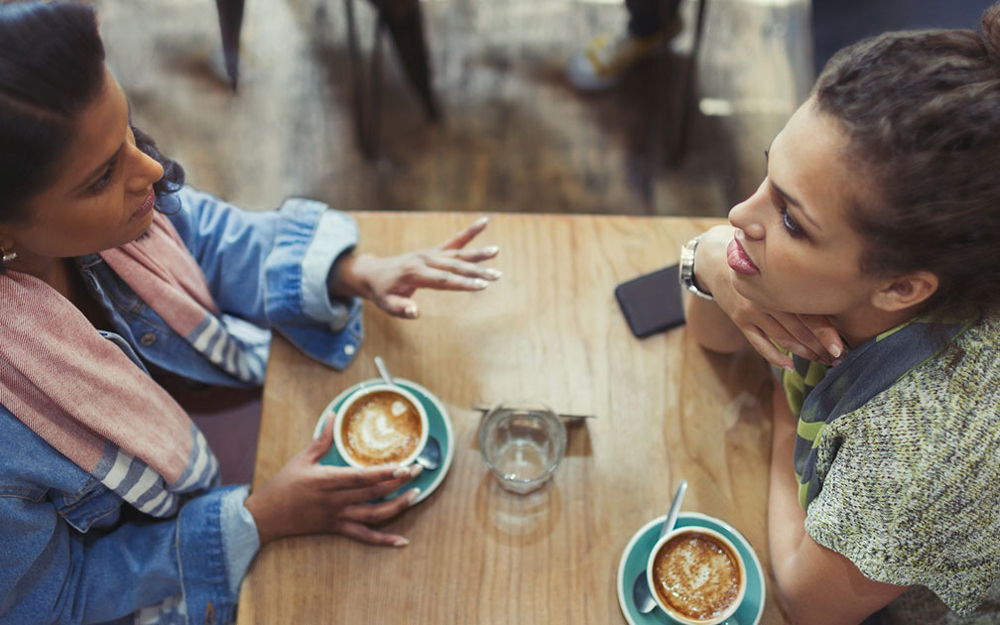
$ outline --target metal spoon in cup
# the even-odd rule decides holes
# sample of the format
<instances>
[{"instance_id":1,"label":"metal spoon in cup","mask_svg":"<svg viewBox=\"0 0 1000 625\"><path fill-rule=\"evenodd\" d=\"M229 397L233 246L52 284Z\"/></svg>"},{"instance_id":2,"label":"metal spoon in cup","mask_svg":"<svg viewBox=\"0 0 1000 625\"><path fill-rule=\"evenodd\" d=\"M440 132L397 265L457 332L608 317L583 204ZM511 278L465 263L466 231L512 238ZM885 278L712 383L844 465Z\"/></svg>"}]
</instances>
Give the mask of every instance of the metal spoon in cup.
<instances>
[{"instance_id":1,"label":"metal spoon in cup","mask_svg":"<svg viewBox=\"0 0 1000 625\"><path fill-rule=\"evenodd\" d=\"M639 612L645 614L650 612L657 606L652 594L646 576L646 571L644 567L636 578L633 585L633 601ZM671 506L658 536L657 541L671 531L675 526L683 498L686 492L687 484L686 480L681 480L673 498Z\"/></svg>"},{"instance_id":2,"label":"metal spoon in cup","mask_svg":"<svg viewBox=\"0 0 1000 625\"><path fill-rule=\"evenodd\" d=\"M420 465L426 470L435 470L441 465L441 449L440 444L436 438L429 435L424 448L415 460ZM382 358L379 355L374 357L375 364L384 382L389 385L396 386L395 381L389 373Z\"/></svg>"}]
</instances>

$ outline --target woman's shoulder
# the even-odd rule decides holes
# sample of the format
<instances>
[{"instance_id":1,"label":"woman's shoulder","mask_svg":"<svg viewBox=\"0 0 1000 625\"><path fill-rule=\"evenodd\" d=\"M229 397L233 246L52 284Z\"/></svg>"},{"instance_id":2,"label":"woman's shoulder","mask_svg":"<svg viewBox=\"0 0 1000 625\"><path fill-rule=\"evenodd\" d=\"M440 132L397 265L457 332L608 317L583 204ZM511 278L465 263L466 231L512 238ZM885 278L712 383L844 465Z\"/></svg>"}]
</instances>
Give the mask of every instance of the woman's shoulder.
<instances>
[{"instance_id":1,"label":"woman's shoulder","mask_svg":"<svg viewBox=\"0 0 1000 625\"><path fill-rule=\"evenodd\" d=\"M1000 320L989 318L964 332L934 357L918 365L896 383L853 412L829 424L818 443L823 487L808 509L806 529L816 541L850 558L870 578L902 585L923 585L930 588L954 610L967 613L981 602L986 588L998 579L993 560L1000 547L1000 466L996 451L1000 446Z\"/></svg>"},{"instance_id":2,"label":"woman's shoulder","mask_svg":"<svg viewBox=\"0 0 1000 625\"><path fill-rule=\"evenodd\" d=\"M935 356L920 364L904 376L885 393L887 400L907 403L935 413L943 411L951 413L957 410L974 410L983 418L1000 419L995 410L984 410L1000 403L1000 315L989 315L967 329L941 349Z\"/></svg>"},{"instance_id":3,"label":"woman's shoulder","mask_svg":"<svg viewBox=\"0 0 1000 625\"><path fill-rule=\"evenodd\" d=\"M1000 447L1000 412L996 408L1000 403L1000 317L991 316L968 328L935 355L909 371L895 383L838 423L833 424L834 430L846 439L861 439L841 451L853 449L860 454L883 454L926 469L947 465L956 468L978 456L986 445ZM995 463L999 472L1000 463Z\"/></svg>"}]
</instances>

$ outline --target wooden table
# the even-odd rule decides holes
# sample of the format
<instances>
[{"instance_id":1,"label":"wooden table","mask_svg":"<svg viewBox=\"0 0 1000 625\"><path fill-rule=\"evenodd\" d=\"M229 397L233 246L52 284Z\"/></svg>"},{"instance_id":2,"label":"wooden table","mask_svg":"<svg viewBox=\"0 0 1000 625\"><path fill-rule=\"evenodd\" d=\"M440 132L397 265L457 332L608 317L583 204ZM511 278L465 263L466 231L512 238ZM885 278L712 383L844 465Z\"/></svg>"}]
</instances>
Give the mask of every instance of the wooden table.
<instances>
[{"instance_id":1,"label":"wooden table","mask_svg":"<svg viewBox=\"0 0 1000 625\"><path fill-rule=\"evenodd\" d=\"M335 535L281 540L261 550L243 586L238 623L357 623L601 625L626 623L617 602L615 579L621 551L638 528L667 510L675 486L682 477L690 483L683 509L716 516L735 526L753 545L767 573L768 597L762 624L785 623L775 601L766 540L767 473L770 450L770 382L764 360L750 354L723 356L705 352L681 329L639 341L631 335L612 294L616 283L677 261L682 243L717 222L679 218L608 217L497 214L479 242L502 247L495 265L505 273L502 280L480 293L418 292L422 315L418 321L395 320L367 305L365 341L353 364L341 374L313 362L282 340L275 340L267 374L255 478L259 486L309 442L317 418L331 399L350 384L378 376L371 357L381 354L394 375L416 381L435 392L449 410L456 437L454 464L439 490L387 526L412 540L406 549L368 547ZM569 430L568 452L552 483L532 495L516 496L500 489L483 464L475 437L480 415L470 407L511 398L539 398L562 412L596 414L598 419ZM386 254L436 245L471 221L468 214L356 213L365 250Z\"/></svg>"}]
</instances>

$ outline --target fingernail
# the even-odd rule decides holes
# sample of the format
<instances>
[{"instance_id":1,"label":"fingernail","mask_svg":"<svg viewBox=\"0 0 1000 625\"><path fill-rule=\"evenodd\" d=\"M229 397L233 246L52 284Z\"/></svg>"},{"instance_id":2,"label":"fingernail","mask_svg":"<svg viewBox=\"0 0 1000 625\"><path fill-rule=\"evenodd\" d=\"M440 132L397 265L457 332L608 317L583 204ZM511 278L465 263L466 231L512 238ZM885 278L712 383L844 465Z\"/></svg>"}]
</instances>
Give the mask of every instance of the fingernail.
<instances>
[{"instance_id":1,"label":"fingernail","mask_svg":"<svg viewBox=\"0 0 1000 625\"><path fill-rule=\"evenodd\" d=\"M415 477L421 474L423 470L423 465L415 464L410 466L408 474L411 477Z\"/></svg>"},{"instance_id":2,"label":"fingernail","mask_svg":"<svg viewBox=\"0 0 1000 625\"><path fill-rule=\"evenodd\" d=\"M487 287L489 283L485 280L477 278L473 280L473 287L479 289L483 289Z\"/></svg>"},{"instance_id":3,"label":"fingernail","mask_svg":"<svg viewBox=\"0 0 1000 625\"><path fill-rule=\"evenodd\" d=\"M417 498L421 492L421 489L417 488L412 488L409 492L407 496L409 504L412 504Z\"/></svg>"},{"instance_id":4,"label":"fingernail","mask_svg":"<svg viewBox=\"0 0 1000 625\"><path fill-rule=\"evenodd\" d=\"M480 217L473 225L476 227L482 226L488 223L489 219L487 216Z\"/></svg>"},{"instance_id":5,"label":"fingernail","mask_svg":"<svg viewBox=\"0 0 1000 625\"><path fill-rule=\"evenodd\" d=\"M412 468L410 467L400 467L395 469L392 475L393 478L399 478L410 477Z\"/></svg>"},{"instance_id":6,"label":"fingernail","mask_svg":"<svg viewBox=\"0 0 1000 625\"><path fill-rule=\"evenodd\" d=\"M484 253L491 256L496 255L499 251L499 247L497 246L489 246L485 248L484 249Z\"/></svg>"},{"instance_id":7,"label":"fingernail","mask_svg":"<svg viewBox=\"0 0 1000 625\"><path fill-rule=\"evenodd\" d=\"M794 367L791 365L784 365L783 367L786 371L790 372L794 372Z\"/></svg>"},{"instance_id":8,"label":"fingernail","mask_svg":"<svg viewBox=\"0 0 1000 625\"><path fill-rule=\"evenodd\" d=\"M415 318L417 315L417 308L415 304L410 304L405 307L404 314L409 318Z\"/></svg>"},{"instance_id":9,"label":"fingernail","mask_svg":"<svg viewBox=\"0 0 1000 625\"><path fill-rule=\"evenodd\" d=\"M830 354L835 358L839 357L842 353L840 346L835 343L830 343L827 347Z\"/></svg>"},{"instance_id":10,"label":"fingernail","mask_svg":"<svg viewBox=\"0 0 1000 625\"><path fill-rule=\"evenodd\" d=\"M487 276L494 280L499 279L502 275L502 271L492 268L486 268L485 272Z\"/></svg>"},{"instance_id":11,"label":"fingernail","mask_svg":"<svg viewBox=\"0 0 1000 625\"><path fill-rule=\"evenodd\" d=\"M393 544L393 546L398 547L404 547L408 545L409 545L409 541L405 538L400 538L396 540L395 540Z\"/></svg>"}]
</instances>

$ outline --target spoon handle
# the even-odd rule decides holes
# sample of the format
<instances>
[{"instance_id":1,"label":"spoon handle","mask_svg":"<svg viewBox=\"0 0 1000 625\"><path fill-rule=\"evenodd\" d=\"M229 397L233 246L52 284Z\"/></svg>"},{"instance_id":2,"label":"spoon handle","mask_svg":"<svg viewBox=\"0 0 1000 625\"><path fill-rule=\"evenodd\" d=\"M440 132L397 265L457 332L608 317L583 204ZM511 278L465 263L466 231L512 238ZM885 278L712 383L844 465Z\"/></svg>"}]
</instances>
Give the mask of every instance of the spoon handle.
<instances>
[{"instance_id":1,"label":"spoon handle","mask_svg":"<svg viewBox=\"0 0 1000 625\"><path fill-rule=\"evenodd\" d=\"M687 486L687 481L682 479L676 491L666 519L660 533L660 537L664 536L674 528L681 506L682 501L686 492Z\"/></svg>"},{"instance_id":2,"label":"spoon handle","mask_svg":"<svg viewBox=\"0 0 1000 625\"><path fill-rule=\"evenodd\" d=\"M378 370L380 375L387 384L395 384L393 379L389 373L381 356L375 355L374 360L375 364Z\"/></svg>"}]
</instances>

